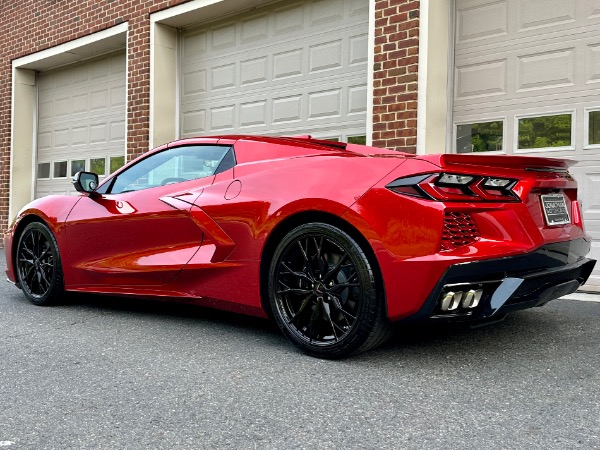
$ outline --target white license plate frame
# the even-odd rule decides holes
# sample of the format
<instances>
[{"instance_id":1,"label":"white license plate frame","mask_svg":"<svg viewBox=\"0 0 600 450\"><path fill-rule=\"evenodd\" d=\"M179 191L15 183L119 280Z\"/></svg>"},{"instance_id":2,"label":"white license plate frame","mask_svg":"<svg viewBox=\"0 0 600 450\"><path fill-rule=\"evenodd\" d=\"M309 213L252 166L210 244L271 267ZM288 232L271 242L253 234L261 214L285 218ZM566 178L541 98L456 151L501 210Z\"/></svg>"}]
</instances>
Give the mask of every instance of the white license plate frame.
<instances>
[{"instance_id":1,"label":"white license plate frame","mask_svg":"<svg viewBox=\"0 0 600 450\"><path fill-rule=\"evenodd\" d=\"M572 223L565 198L563 194L546 194L540 196L542 207L547 226L558 226Z\"/></svg>"}]
</instances>

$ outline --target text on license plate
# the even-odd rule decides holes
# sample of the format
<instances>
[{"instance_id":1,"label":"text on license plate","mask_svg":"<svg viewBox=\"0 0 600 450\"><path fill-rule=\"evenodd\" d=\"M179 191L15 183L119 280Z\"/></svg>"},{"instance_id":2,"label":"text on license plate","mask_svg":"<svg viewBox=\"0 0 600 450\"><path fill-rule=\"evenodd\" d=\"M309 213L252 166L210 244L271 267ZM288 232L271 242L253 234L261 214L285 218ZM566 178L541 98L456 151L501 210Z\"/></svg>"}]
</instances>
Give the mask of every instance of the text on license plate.
<instances>
[{"instance_id":1,"label":"text on license plate","mask_svg":"<svg viewBox=\"0 0 600 450\"><path fill-rule=\"evenodd\" d=\"M541 200L546 222L549 226L566 224L570 223L570 217L563 194L548 194L546 195L541 195Z\"/></svg>"}]
</instances>

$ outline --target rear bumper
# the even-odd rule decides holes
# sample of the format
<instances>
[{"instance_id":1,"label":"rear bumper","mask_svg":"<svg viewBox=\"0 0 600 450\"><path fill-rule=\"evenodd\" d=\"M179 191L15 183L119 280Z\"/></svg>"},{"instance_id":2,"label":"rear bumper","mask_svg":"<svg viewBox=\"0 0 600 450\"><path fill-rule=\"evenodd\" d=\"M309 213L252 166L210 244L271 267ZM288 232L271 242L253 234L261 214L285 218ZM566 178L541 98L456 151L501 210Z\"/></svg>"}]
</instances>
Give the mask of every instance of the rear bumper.
<instances>
[{"instance_id":1,"label":"rear bumper","mask_svg":"<svg viewBox=\"0 0 600 450\"><path fill-rule=\"evenodd\" d=\"M405 320L418 321L431 319L445 321L474 321L492 318L514 311L543 305L552 300L574 292L586 282L594 267L596 261L585 257L590 248L590 243L582 238L576 240L545 245L532 252L523 255L473 262L462 263L450 266L436 285L419 311ZM483 292L478 305L473 308L460 307L452 311L442 311L441 300L448 292L464 292L477 289Z\"/></svg>"}]
</instances>

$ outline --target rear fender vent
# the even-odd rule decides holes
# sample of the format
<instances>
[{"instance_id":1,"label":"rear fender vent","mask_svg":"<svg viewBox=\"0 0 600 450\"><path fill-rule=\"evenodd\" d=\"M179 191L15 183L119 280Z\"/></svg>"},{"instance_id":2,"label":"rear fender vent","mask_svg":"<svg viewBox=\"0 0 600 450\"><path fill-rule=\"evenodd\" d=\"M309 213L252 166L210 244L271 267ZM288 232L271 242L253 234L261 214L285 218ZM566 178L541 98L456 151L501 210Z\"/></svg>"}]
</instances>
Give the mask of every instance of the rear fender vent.
<instances>
[{"instance_id":1,"label":"rear fender vent","mask_svg":"<svg viewBox=\"0 0 600 450\"><path fill-rule=\"evenodd\" d=\"M480 236L479 231L471 215L471 214L463 212L445 212L444 219L444 223L442 235L441 246L441 251L448 251L453 250L459 247L471 244L477 240Z\"/></svg>"}]
</instances>

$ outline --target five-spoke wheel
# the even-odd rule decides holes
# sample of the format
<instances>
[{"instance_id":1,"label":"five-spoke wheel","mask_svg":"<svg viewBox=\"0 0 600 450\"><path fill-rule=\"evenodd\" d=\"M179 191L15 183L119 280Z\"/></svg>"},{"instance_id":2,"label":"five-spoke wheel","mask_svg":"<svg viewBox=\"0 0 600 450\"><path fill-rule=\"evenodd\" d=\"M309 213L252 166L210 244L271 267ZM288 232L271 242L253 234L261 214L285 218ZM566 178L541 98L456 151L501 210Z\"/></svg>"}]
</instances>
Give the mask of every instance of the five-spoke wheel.
<instances>
[{"instance_id":1,"label":"five-spoke wheel","mask_svg":"<svg viewBox=\"0 0 600 450\"><path fill-rule=\"evenodd\" d=\"M338 358L365 350L383 341L383 335L387 335L387 325L380 291L370 261L356 241L342 230L324 223L313 223L300 226L290 232L279 244L272 259L269 277L269 291L272 311L279 326L289 339L303 350L312 355L329 358Z\"/></svg>"},{"instance_id":2,"label":"five-spoke wheel","mask_svg":"<svg viewBox=\"0 0 600 450\"><path fill-rule=\"evenodd\" d=\"M63 283L62 270L58 248L53 235L46 225L38 222L33 222L26 226L19 239L16 256L16 265L18 281L27 298L33 303L39 305L48 305L56 301L63 290Z\"/></svg>"}]
</instances>

